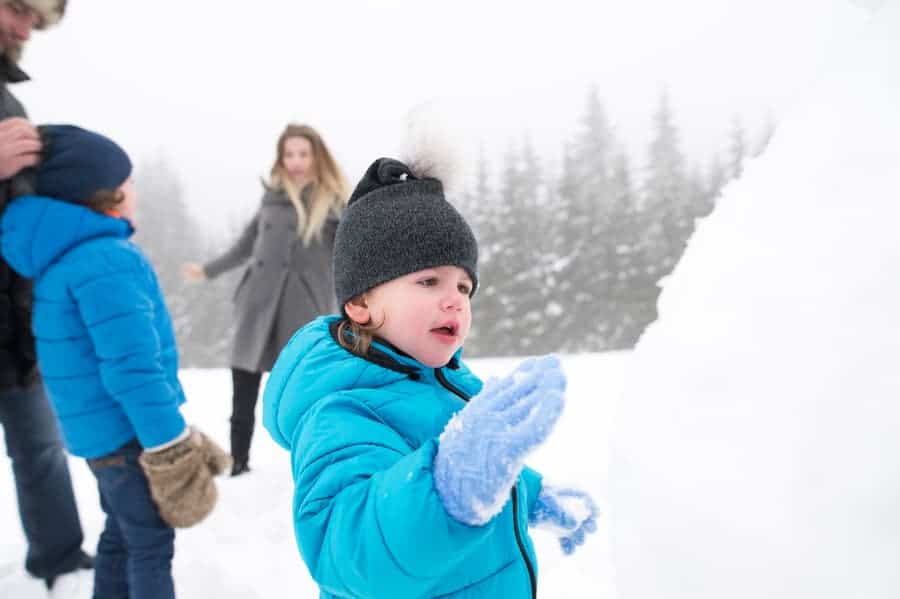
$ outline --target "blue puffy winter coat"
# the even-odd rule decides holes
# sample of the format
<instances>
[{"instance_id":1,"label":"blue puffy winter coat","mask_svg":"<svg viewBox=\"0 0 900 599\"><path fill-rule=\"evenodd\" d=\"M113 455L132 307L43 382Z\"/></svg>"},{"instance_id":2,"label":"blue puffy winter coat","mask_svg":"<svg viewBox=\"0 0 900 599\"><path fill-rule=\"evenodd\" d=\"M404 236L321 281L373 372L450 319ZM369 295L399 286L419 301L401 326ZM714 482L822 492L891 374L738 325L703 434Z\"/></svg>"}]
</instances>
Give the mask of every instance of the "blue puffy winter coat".
<instances>
[{"instance_id":1,"label":"blue puffy winter coat","mask_svg":"<svg viewBox=\"0 0 900 599\"><path fill-rule=\"evenodd\" d=\"M324 598L404 599L437 597L527 599L536 596L536 559L527 528L527 515L541 487L540 475L526 468L501 513L484 526L474 527L459 523L446 512L434 488L432 465L438 446L438 437L448 420L481 388L481 382L456 356L446 368L430 369L376 340L366 360L342 348L335 339L338 316L319 318L296 333L281 353L268 380L264 395L264 424L276 442L290 450L295 489L293 515L296 538L303 557Z\"/></svg>"},{"instance_id":2,"label":"blue puffy winter coat","mask_svg":"<svg viewBox=\"0 0 900 599\"><path fill-rule=\"evenodd\" d=\"M152 267L137 246L127 240L134 231L126 220L97 213L84 207L43 197L25 196L9 204L0 222L0 250L11 267L25 277L35 279L32 323L39 364L50 400L57 414L70 453L87 459L107 455L136 436L145 448L169 442L184 430L185 424L178 408L185 396L177 377L177 352L172 324Z\"/></svg>"}]
</instances>

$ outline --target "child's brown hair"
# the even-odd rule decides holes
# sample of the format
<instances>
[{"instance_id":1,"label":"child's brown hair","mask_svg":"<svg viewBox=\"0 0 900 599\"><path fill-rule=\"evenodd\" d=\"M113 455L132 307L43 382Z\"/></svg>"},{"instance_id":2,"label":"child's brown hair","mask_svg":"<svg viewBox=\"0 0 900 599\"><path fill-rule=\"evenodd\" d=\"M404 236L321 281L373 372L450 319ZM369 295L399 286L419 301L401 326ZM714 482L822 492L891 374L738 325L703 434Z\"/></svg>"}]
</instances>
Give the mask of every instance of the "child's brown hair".
<instances>
[{"instance_id":1,"label":"child's brown hair","mask_svg":"<svg viewBox=\"0 0 900 599\"><path fill-rule=\"evenodd\" d=\"M117 209L118 205L125 199L124 193L120 190L109 190L103 189L95 192L80 204L98 213L108 213Z\"/></svg>"}]
</instances>

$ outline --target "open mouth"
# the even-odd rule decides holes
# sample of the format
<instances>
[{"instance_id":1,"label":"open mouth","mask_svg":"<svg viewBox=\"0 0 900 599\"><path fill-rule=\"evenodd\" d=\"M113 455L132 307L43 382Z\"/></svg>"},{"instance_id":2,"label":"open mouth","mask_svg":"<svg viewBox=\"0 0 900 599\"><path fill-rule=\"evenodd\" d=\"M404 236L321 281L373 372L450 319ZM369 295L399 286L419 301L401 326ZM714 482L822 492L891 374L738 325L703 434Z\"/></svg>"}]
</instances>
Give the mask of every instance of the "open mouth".
<instances>
[{"instance_id":1,"label":"open mouth","mask_svg":"<svg viewBox=\"0 0 900 599\"><path fill-rule=\"evenodd\" d=\"M437 334L446 336L455 337L457 332L457 325L453 324L448 324L438 327L434 328L430 331Z\"/></svg>"}]
</instances>

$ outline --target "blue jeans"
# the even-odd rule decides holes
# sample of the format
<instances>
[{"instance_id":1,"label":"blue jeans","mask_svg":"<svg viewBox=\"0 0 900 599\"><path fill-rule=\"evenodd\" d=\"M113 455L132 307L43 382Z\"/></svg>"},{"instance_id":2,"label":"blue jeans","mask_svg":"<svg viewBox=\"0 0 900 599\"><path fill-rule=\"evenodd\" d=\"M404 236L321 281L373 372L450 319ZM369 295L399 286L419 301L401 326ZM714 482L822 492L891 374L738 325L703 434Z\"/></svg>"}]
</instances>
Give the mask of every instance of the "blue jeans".
<instances>
[{"instance_id":1,"label":"blue jeans","mask_svg":"<svg viewBox=\"0 0 900 599\"><path fill-rule=\"evenodd\" d=\"M174 551L174 530L162 520L151 496L147 480L138 462L142 447L134 440L107 456L87 461L97 480L102 509L107 515L105 527L99 539L95 561L94 599L175 599L171 567Z\"/></svg>"},{"instance_id":2,"label":"blue jeans","mask_svg":"<svg viewBox=\"0 0 900 599\"><path fill-rule=\"evenodd\" d=\"M75 501L66 457L55 415L50 406L42 385L38 383L30 387L0 391L0 414L8 455L11 459L17 495L19 513L28 546L25 567L28 572L39 578L49 578L75 569L81 559L81 549L83 534Z\"/></svg>"}]
</instances>

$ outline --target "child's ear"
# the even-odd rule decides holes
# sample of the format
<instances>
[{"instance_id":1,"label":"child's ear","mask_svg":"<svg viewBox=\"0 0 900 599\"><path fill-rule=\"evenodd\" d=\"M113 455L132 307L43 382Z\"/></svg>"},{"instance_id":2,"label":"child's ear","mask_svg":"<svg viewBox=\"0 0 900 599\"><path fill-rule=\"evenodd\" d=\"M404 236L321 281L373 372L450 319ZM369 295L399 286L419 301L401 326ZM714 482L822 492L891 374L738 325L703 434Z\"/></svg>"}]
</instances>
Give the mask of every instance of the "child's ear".
<instances>
[{"instance_id":1,"label":"child's ear","mask_svg":"<svg viewBox=\"0 0 900 599\"><path fill-rule=\"evenodd\" d=\"M364 295L359 295L347 301L344 305L344 309L349 318L355 322L364 325L371 321L371 315Z\"/></svg>"}]
</instances>

